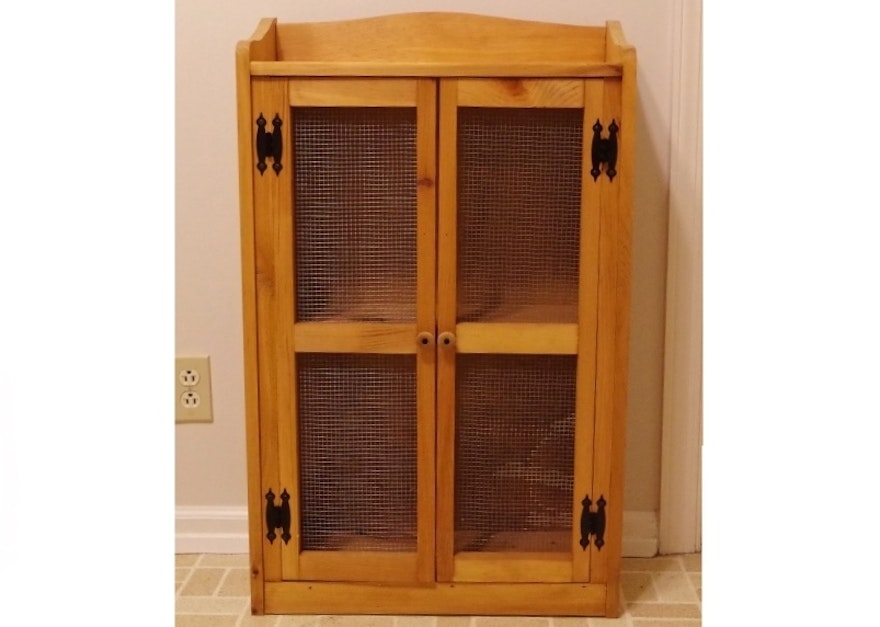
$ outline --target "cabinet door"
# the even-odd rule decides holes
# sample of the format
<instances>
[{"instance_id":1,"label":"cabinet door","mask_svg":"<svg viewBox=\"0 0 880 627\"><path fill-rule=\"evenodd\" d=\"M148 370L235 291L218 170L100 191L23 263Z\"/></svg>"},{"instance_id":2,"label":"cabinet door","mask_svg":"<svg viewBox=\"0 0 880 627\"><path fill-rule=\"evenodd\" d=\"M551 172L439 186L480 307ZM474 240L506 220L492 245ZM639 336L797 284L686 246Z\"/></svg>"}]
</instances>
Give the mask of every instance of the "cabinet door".
<instances>
[{"instance_id":1,"label":"cabinet door","mask_svg":"<svg viewBox=\"0 0 880 627\"><path fill-rule=\"evenodd\" d=\"M291 538L264 543L267 578L321 581L431 581L434 573L434 538L435 242L436 82L420 80L293 79L276 83L270 99L279 105L286 157L279 175L268 169L255 182L258 218L257 274L265 296L259 300L261 430L264 487L290 493Z\"/></svg>"},{"instance_id":2,"label":"cabinet door","mask_svg":"<svg viewBox=\"0 0 880 627\"><path fill-rule=\"evenodd\" d=\"M593 120L602 116L603 92L602 81L543 79L531 80L465 79L441 81L438 291L438 578L442 581L591 581L591 551L581 547L580 520L583 498L593 492L595 394L601 185L594 185L589 160Z\"/></svg>"}]
</instances>

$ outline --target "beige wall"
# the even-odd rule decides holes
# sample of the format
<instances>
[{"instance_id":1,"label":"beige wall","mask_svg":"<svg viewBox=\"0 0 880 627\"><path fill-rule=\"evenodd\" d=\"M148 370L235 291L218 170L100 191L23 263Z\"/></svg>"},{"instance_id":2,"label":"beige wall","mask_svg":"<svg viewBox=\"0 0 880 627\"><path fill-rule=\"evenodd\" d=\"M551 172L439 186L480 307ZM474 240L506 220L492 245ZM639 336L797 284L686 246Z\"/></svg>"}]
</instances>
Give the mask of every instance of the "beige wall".
<instances>
[{"instance_id":1,"label":"beige wall","mask_svg":"<svg viewBox=\"0 0 880 627\"><path fill-rule=\"evenodd\" d=\"M238 216L238 197L233 58L235 42L249 36L260 17L276 16L281 21L319 21L419 10L461 11L567 23L600 24L607 19L621 20L628 39L637 47L639 64L638 144L634 226L634 279L628 444L625 501L625 510L656 510L659 503L660 449L671 99L673 92L673 14L678 0L582 0L556 0L499 2L406 0L323 0L319 2L176 0L176 351L178 355L211 355L215 421L209 425L176 425L176 506L244 506L246 502Z\"/></svg>"}]
</instances>

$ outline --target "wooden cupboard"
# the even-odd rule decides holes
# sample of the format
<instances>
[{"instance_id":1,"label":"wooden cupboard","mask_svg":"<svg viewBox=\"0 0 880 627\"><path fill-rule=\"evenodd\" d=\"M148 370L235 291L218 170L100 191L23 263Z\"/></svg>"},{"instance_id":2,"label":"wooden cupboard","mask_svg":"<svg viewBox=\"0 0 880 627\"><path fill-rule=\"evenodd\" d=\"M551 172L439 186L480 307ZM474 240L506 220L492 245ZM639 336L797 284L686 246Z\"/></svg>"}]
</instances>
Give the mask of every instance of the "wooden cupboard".
<instances>
[{"instance_id":1,"label":"wooden cupboard","mask_svg":"<svg viewBox=\"0 0 880 627\"><path fill-rule=\"evenodd\" d=\"M619 601L635 103L635 53L616 22L590 27L538 23L463 14L418 13L331 23L284 24L266 18L236 51L252 604L254 613L321 613L618 615Z\"/></svg>"}]
</instances>

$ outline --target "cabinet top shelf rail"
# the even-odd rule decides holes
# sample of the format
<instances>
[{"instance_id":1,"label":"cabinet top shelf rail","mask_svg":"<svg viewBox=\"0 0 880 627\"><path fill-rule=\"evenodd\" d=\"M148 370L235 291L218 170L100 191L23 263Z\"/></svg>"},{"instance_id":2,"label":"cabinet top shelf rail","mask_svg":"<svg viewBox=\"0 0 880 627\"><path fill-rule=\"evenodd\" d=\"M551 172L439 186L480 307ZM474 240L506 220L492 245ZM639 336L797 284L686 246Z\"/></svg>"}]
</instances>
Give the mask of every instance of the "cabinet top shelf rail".
<instances>
[{"instance_id":1,"label":"cabinet top shelf rail","mask_svg":"<svg viewBox=\"0 0 880 627\"><path fill-rule=\"evenodd\" d=\"M625 56L636 54L634 48L627 43L619 23L610 20L605 26L582 26L534 22L468 14L427 12L402 14L334 22L300 23L278 23L276 18L263 18L250 39L238 43L239 60L248 62L250 74L256 76L510 76L582 77L621 76Z\"/></svg>"}]
</instances>

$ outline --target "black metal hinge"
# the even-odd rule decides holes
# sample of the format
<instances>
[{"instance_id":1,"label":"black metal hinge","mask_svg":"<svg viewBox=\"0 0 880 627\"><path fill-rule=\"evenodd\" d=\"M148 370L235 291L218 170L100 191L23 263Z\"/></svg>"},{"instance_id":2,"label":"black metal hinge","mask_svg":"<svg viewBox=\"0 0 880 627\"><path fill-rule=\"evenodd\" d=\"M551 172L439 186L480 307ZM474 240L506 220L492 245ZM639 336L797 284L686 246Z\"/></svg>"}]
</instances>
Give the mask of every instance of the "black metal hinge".
<instances>
[{"instance_id":1,"label":"black metal hinge","mask_svg":"<svg viewBox=\"0 0 880 627\"><path fill-rule=\"evenodd\" d=\"M275 505L275 495L270 488L265 497L266 501L265 518L268 531L266 538L273 544L276 537L275 529L282 528L282 533L281 537L286 545L291 538L290 532L291 516L289 502L290 497L285 488L281 495L281 505Z\"/></svg>"},{"instance_id":2,"label":"black metal hinge","mask_svg":"<svg viewBox=\"0 0 880 627\"><path fill-rule=\"evenodd\" d=\"M601 172L600 165L605 163L606 167L605 172L611 181L617 173L616 166L618 147L617 135L619 128L614 119L608 129L609 137L605 138L600 137L603 127L598 119L592 128L594 132L592 143L591 157L592 163L591 174L596 182Z\"/></svg>"},{"instance_id":3,"label":"black metal hinge","mask_svg":"<svg viewBox=\"0 0 880 627\"><path fill-rule=\"evenodd\" d=\"M585 550L589 544L591 535L595 535L595 545L599 551L604 544L604 535L606 519L605 512L605 507L607 503L602 495L597 502L597 511L593 512L590 509L592 503L588 494L582 501L583 507L580 526L581 532L580 546Z\"/></svg>"},{"instance_id":4,"label":"black metal hinge","mask_svg":"<svg viewBox=\"0 0 880 627\"><path fill-rule=\"evenodd\" d=\"M277 113L272 121L273 129L271 133L266 131L266 126L267 122L262 113L261 113L256 121L257 128L256 147L258 162L256 166L262 176L267 168L266 159L271 157L273 161L272 168L278 176L282 168L283 142L281 128L283 122Z\"/></svg>"}]
</instances>

